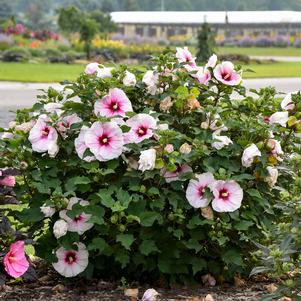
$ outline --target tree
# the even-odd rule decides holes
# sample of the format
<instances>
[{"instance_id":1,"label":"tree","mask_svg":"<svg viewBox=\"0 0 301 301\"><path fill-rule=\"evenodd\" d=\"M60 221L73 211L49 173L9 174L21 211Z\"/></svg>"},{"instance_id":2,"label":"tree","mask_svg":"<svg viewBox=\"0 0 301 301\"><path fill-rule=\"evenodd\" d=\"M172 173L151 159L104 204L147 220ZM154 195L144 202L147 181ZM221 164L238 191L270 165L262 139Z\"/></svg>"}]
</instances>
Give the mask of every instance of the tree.
<instances>
[{"instance_id":1,"label":"tree","mask_svg":"<svg viewBox=\"0 0 301 301\"><path fill-rule=\"evenodd\" d=\"M198 61L203 62L207 61L214 51L215 45L215 39L210 27L208 23L204 22L198 34L198 50L197 57Z\"/></svg>"},{"instance_id":2,"label":"tree","mask_svg":"<svg viewBox=\"0 0 301 301\"><path fill-rule=\"evenodd\" d=\"M72 6L65 8L63 7L58 10L58 23L60 30L64 32L66 34L70 34L75 32L79 32L80 28L81 20L81 13L78 8L74 6Z\"/></svg>"},{"instance_id":3,"label":"tree","mask_svg":"<svg viewBox=\"0 0 301 301\"><path fill-rule=\"evenodd\" d=\"M82 12L77 7L71 6L72 7L63 8L59 9L58 25L63 32L67 34L76 33L80 33L80 39L84 44L87 59L90 59L91 49L91 43L95 35L99 32L105 37L111 32L115 30L116 26L111 20L110 15L105 15L100 11L96 11L89 13Z\"/></svg>"},{"instance_id":4,"label":"tree","mask_svg":"<svg viewBox=\"0 0 301 301\"><path fill-rule=\"evenodd\" d=\"M139 10L139 6L137 0L124 0L123 9L123 10L128 11L135 11Z\"/></svg>"},{"instance_id":5,"label":"tree","mask_svg":"<svg viewBox=\"0 0 301 301\"><path fill-rule=\"evenodd\" d=\"M13 15L13 10L11 4L6 0L0 0L0 23L1 23L7 20L7 19Z\"/></svg>"},{"instance_id":6,"label":"tree","mask_svg":"<svg viewBox=\"0 0 301 301\"><path fill-rule=\"evenodd\" d=\"M84 43L84 47L86 54L87 59L89 60L90 58L91 47L91 43L94 37L98 31L98 25L96 21L87 17L83 17L85 18L82 18L80 27L80 31L79 31L81 39Z\"/></svg>"},{"instance_id":7,"label":"tree","mask_svg":"<svg viewBox=\"0 0 301 301\"><path fill-rule=\"evenodd\" d=\"M112 2L109 0L104 0L101 6L101 11L105 13L109 13L113 11L114 9Z\"/></svg>"},{"instance_id":8,"label":"tree","mask_svg":"<svg viewBox=\"0 0 301 301\"><path fill-rule=\"evenodd\" d=\"M107 38L108 34L116 30L117 29L117 25L113 22L112 23L111 16L108 14L104 14L100 11L95 11L90 14L90 18L94 20L97 24L98 30L102 35L105 38Z\"/></svg>"}]
</instances>

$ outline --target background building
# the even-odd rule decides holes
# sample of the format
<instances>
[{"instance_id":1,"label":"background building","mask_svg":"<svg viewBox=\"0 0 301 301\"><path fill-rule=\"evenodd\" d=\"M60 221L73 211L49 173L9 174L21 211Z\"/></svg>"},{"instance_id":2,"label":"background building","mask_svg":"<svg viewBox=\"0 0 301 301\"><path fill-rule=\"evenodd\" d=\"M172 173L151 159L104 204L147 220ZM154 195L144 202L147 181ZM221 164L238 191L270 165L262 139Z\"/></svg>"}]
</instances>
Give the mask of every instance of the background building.
<instances>
[{"instance_id":1,"label":"background building","mask_svg":"<svg viewBox=\"0 0 301 301\"><path fill-rule=\"evenodd\" d=\"M112 19L118 26L118 33L129 36L136 35L144 37L153 37L163 39L168 39L179 35L196 36L198 30L201 24L206 21L215 33L218 39L233 37L244 37L251 36L255 37L261 35L272 37L276 35L295 37L301 38L301 12L293 11L232 11L228 12L222 11L211 12L205 11L198 11L190 12L180 11L176 12L168 11L124 11L120 12L111 12Z\"/></svg>"}]
</instances>

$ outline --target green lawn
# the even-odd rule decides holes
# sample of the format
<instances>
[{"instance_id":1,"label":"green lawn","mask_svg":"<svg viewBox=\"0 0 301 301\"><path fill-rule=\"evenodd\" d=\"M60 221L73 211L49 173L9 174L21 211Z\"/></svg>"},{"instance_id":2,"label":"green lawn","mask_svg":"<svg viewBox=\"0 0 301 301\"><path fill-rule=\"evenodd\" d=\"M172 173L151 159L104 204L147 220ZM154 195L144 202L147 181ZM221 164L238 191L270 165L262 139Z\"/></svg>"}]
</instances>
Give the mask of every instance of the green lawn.
<instances>
[{"instance_id":1,"label":"green lawn","mask_svg":"<svg viewBox=\"0 0 301 301\"><path fill-rule=\"evenodd\" d=\"M280 63L260 64L252 64L243 66L244 69L250 69L256 72L255 73L247 72L245 72L243 77L246 78L261 78L288 77L301 77L301 62L278 62Z\"/></svg>"},{"instance_id":2,"label":"green lawn","mask_svg":"<svg viewBox=\"0 0 301 301\"><path fill-rule=\"evenodd\" d=\"M0 80L5 81L35 82L57 82L65 80L75 80L78 75L84 70L84 65L48 64L18 63L0 63ZM301 77L301 62L279 62L281 63L259 64L254 64L243 66L246 69L251 69L255 71L255 73L245 73L243 78L253 78L276 77Z\"/></svg>"},{"instance_id":3,"label":"green lawn","mask_svg":"<svg viewBox=\"0 0 301 301\"><path fill-rule=\"evenodd\" d=\"M269 48L261 47L219 47L216 52L219 54L242 54L252 56L290 56L301 57L301 48L290 47L284 48L273 47Z\"/></svg>"},{"instance_id":4,"label":"green lawn","mask_svg":"<svg viewBox=\"0 0 301 301\"><path fill-rule=\"evenodd\" d=\"M66 64L49 64L21 63L5 63L1 62L0 65L0 80L5 81L35 82L57 82L65 80L75 80L79 73L84 70L84 65L74 64L70 65Z\"/></svg>"}]
</instances>

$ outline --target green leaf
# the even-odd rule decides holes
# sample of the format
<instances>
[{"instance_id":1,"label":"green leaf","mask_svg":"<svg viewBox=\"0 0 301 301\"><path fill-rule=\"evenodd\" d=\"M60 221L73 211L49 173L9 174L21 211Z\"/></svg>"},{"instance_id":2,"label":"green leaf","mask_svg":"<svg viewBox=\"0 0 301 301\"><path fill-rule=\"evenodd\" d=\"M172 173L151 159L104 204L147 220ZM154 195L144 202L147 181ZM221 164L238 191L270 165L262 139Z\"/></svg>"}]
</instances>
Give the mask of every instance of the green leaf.
<instances>
[{"instance_id":1,"label":"green leaf","mask_svg":"<svg viewBox=\"0 0 301 301\"><path fill-rule=\"evenodd\" d=\"M74 191L76 190L76 186L79 185L87 184L91 183L91 181L88 177L82 176L78 176L76 177L75 177L68 179L65 185L66 190L69 191Z\"/></svg>"},{"instance_id":2,"label":"green leaf","mask_svg":"<svg viewBox=\"0 0 301 301\"><path fill-rule=\"evenodd\" d=\"M195 239L189 239L189 241L185 242L184 241L185 246L189 249L195 250L195 253L197 253L204 247Z\"/></svg>"},{"instance_id":3,"label":"green leaf","mask_svg":"<svg viewBox=\"0 0 301 301\"><path fill-rule=\"evenodd\" d=\"M120 250L121 251L116 252L115 255L115 260L120 263L121 263L121 267L123 268L127 267L126 266L130 261L130 256L126 253L125 252Z\"/></svg>"},{"instance_id":4,"label":"green leaf","mask_svg":"<svg viewBox=\"0 0 301 301\"><path fill-rule=\"evenodd\" d=\"M244 264L242 258L240 254L237 250L233 249L229 249L223 253L222 258L226 264L232 265L234 264L238 266L243 266Z\"/></svg>"},{"instance_id":5,"label":"green leaf","mask_svg":"<svg viewBox=\"0 0 301 301\"><path fill-rule=\"evenodd\" d=\"M198 272L203 270L206 269L207 265L207 261L202 258L193 257L191 261L192 266L193 274L194 275Z\"/></svg>"},{"instance_id":6,"label":"green leaf","mask_svg":"<svg viewBox=\"0 0 301 301\"><path fill-rule=\"evenodd\" d=\"M147 256L153 252L158 252L159 250L156 245L154 241L152 240L145 240L140 244L139 249L142 254Z\"/></svg>"},{"instance_id":7,"label":"green leaf","mask_svg":"<svg viewBox=\"0 0 301 301\"><path fill-rule=\"evenodd\" d=\"M248 229L248 228L254 224L252 221L242 220L241 221L235 224L234 228L238 230L244 231Z\"/></svg>"},{"instance_id":8,"label":"green leaf","mask_svg":"<svg viewBox=\"0 0 301 301\"><path fill-rule=\"evenodd\" d=\"M102 253L105 249L110 249L110 247L103 238L94 238L90 244L89 244L87 248L89 251L94 250L98 250Z\"/></svg>"},{"instance_id":9,"label":"green leaf","mask_svg":"<svg viewBox=\"0 0 301 301\"><path fill-rule=\"evenodd\" d=\"M19 215L19 219L26 223L27 222L37 222L43 219L44 218L44 214L41 211L39 207L37 208L31 208L25 209L18 214Z\"/></svg>"},{"instance_id":10,"label":"green leaf","mask_svg":"<svg viewBox=\"0 0 301 301\"><path fill-rule=\"evenodd\" d=\"M135 240L134 236L131 234L120 234L116 236L116 242L120 242L121 244L125 249L130 250L130 247Z\"/></svg>"},{"instance_id":11,"label":"green leaf","mask_svg":"<svg viewBox=\"0 0 301 301\"><path fill-rule=\"evenodd\" d=\"M101 189L97 194L100 198L101 200L101 204L108 208L112 208L115 203L115 200L111 197L112 193L105 189Z\"/></svg>"},{"instance_id":12,"label":"green leaf","mask_svg":"<svg viewBox=\"0 0 301 301\"><path fill-rule=\"evenodd\" d=\"M158 221L160 225L161 222L162 224L162 217L159 213L150 211L144 211L146 212L142 212L139 214L138 215L140 219L141 225L145 227L150 227L155 223L153 222Z\"/></svg>"},{"instance_id":13,"label":"green leaf","mask_svg":"<svg viewBox=\"0 0 301 301\"><path fill-rule=\"evenodd\" d=\"M250 196L258 199L262 199L262 197L260 193L257 189L251 188L246 191Z\"/></svg>"}]
</instances>

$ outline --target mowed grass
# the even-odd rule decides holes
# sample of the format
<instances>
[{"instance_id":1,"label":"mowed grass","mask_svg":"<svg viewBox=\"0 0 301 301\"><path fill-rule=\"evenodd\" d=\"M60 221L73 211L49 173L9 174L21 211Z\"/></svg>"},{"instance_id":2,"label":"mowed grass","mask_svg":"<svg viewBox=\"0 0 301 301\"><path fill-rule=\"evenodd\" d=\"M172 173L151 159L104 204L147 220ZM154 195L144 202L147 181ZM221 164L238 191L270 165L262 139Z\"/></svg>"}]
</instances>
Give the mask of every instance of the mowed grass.
<instances>
[{"instance_id":1,"label":"mowed grass","mask_svg":"<svg viewBox=\"0 0 301 301\"><path fill-rule=\"evenodd\" d=\"M59 82L65 80L75 80L84 69L84 65L72 64L74 65L60 64L43 64L21 63L0 63L0 81L38 82ZM255 71L254 73L248 72L244 72L244 78L258 78L281 77L301 77L301 62L278 62L280 63L256 64L244 65L243 68Z\"/></svg>"},{"instance_id":2,"label":"mowed grass","mask_svg":"<svg viewBox=\"0 0 301 301\"><path fill-rule=\"evenodd\" d=\"M277 47L267 47L269 48L263 47L220 47L215 50L219 54L241 54L251 56L286 56L297 57L301 57L301 48L291 47L283 47L285 48Z\"/></svg>"},{"instance_id":3,"label":"mowed grass","mask_svg":"<svg viewBox=\"0 0 301 301\"><path fill-rule=\"evenodd\" d=\"M278 62L280 63L260 64L256 64L244 65L243 68L244 70L249 69L254 71L254 73L252 72L245 72L243 76L245 78L266 78L289 77L301 77L301 62Z\"/></svg>"},{"instance_id":4,"label":"mowed grass","mask_svg":"<svg viewBox=\"0 0 301 301\"><path fill-rule=\"evenodd\" d=\"M74 64L61 64L23 63L6 63L0 62L0 80L5 81L33 82L59 82L65 80L74 80L78 77L79 73L84 70L84 65Z\"/></svg>"}]
</instances>

